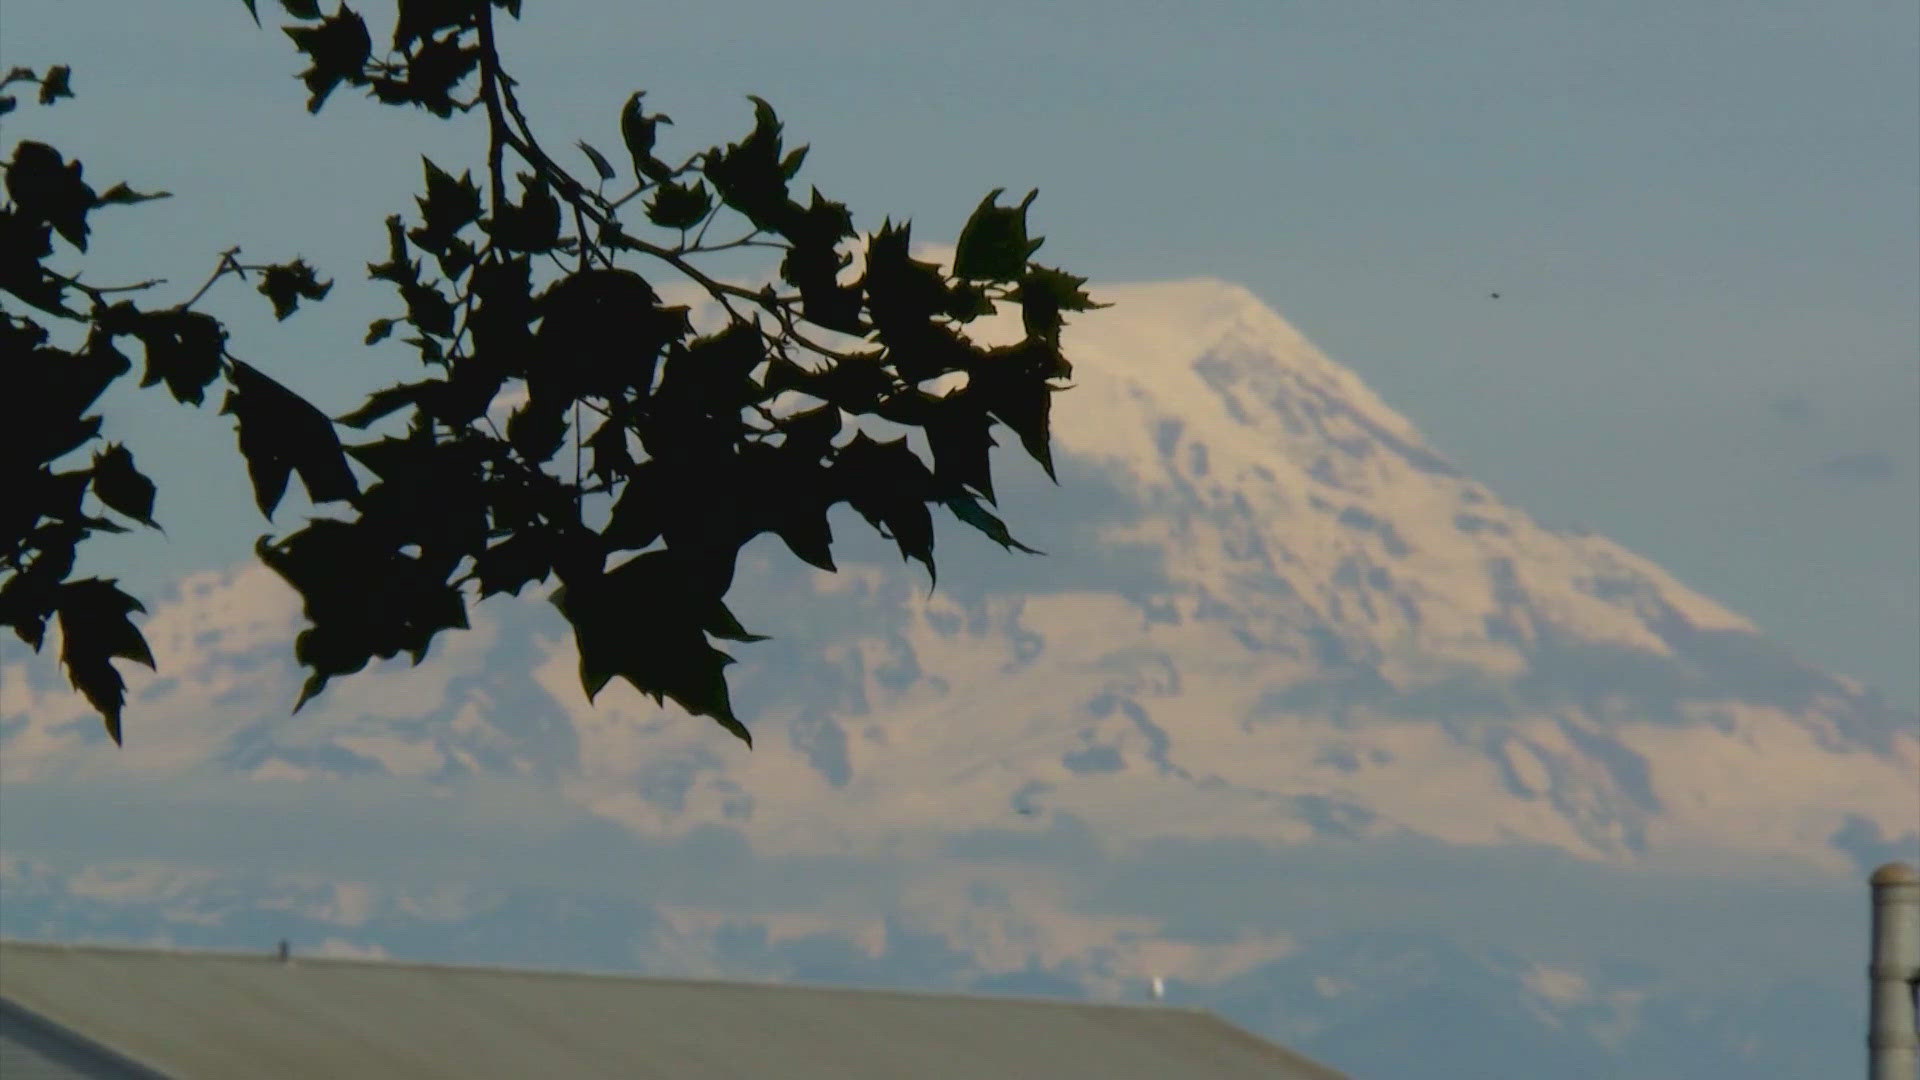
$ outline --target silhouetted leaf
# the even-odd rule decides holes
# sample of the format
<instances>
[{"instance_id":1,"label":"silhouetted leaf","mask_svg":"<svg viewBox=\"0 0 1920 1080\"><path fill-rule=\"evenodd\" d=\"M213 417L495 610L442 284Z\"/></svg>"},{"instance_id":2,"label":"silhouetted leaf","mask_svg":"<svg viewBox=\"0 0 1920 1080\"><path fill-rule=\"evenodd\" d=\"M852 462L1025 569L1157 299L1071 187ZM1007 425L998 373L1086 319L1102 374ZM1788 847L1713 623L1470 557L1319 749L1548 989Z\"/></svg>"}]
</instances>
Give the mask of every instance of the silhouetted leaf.
<instances>
[{"instance_id":1,"label":"silhouetted leaf","mask_svg":"<svg viewBox=\"0 0 1920 1080\"><path fill-rule=\"evenodd\" d=\"M277 320L283 320L295 311L301 298L317 302L325 298L333 283L317 281L314 269L297 257L292 263L266 266L257 291L271 300Z\"/></svg>"},{"instance_id":2,"label":"silhouetted leaf","mask_svg":"<svg viewBox=\"0 0 1920 1080\"><path fill-rule=\"evenodd\" d=\"M387 281L401 287L418 281L418 263L408 258L408 237L400 216L395 214L384 220L388 234L390 251L388 262L368 265L367 270L370 279Z\"/></svg>"},{"instance_id":3,"label":"silhouetted leaf","mask_svg":"<svg viewBox=\"0 0 1920 1080\"><path fill-rule=\"evenodd\" d=\"M827 453L832 441L841 433L843 421L838 408L830 404L791 414L783 419L776 428L783 434L782 446L790 457L817 461Z\"/></svg>"},{"instance_id":4,"label":"silhouetted leaf","mask_svg":"<svg viewBox=\"0 0 1920 1080\"><path fill-rule=\"evenodd\" d=\"M1095 303L1083 289L1087 279L1060 270L1032 264L1023 275L1013 297L1021 304L1023 325L1028 335L1057 345L1062 324L1061 312L1094 310L1112 305Z\"/></svg>"},{"instance_id":5,"label":"silhouetted leaf","mask_svg":"<svg viewBox=\"0 0 1920 1080\"><path fill-rule=\"evenodd\" d=\"M521 173L522 200L518 203L497 207L488 230L501 246L510 250L537 253L551 250L557 245L560 231L560 207L544 178Z\"/></svg>"},{"instance_id":6,"label":"silhouetted leaf","mask_svg":"<svg viewBox=\"0 0 1920 1080\"><path fill-rule=\"evenodd\" d=\"M568 418L564 401L530 399L509 415L506 425L506 436L509 443L529 462L538 463L551 459L564 443L568 429Z\"/></svg>"},{"instance_id":7,"label":"silhouetted leaf","mask_svg":"<svg viewBox=\"0 0 1920 1080\"><path fill-rule=\"evenodd\" d=\"M832 573L836 568L831 551L833 538L828 513L840 496L834 473L819 460L826 447L816 439L824 427L819 419L808 419L790 441L776 448L762 445L743 448L740 458L756 508L755 530L770 529L803 561ZM816 416L833 415L837 429L837 409L816 410Z\"/></svg>"},{"instance_id":8,"label":"silhouetted leaf","mask_svg":"<svg viewBox=\"0 0 1920 1080\"><path fill-rule=\"evenodd\" d=\"M423 381L397 385L373 392L361 407L346 415L337 418L338 423L361 430L401 409L420 404L423 395L432 388L446 385L437 381Z\"/></svg>"},{"instance_id":9,"label":"silhouetted leaf","mask_svg":"<svg viewBox=\"0 0 1920 1080\"><path fill-rule=\"evenodd\" d=\"M172 197L170 192L141 193L133 190L123 182L114 185L105 192L98 195L96 199L96 205L125 204L136 204L142 202Z\"/></svg>"},{"instance_id":10,"label":"silhouetted leaf","mask_svg":"<svg viewBox=\"0 0 1920 1080\"><path fill-rule=\"evenodd\" d=\"M53 251L51 225L8 208L0 208L0 288L43 311L78 320L85 317L64 305L65 285L44 271L42 263Z\"/></svg>"},{"instance_id":11,"label":"silhouetted leaf","mask_svg":"<svg viewBox=\"0 0 1920 1080\"><path fill-rule=\"evenodd\" d=\"M281 5L290 17L305 20L317 20L322 18L318 0L280 0ZM249 5L250 11L253 5L250 0Z\"/></svg>"},{"instance_id":12,"label":"silhouetted leaf","mask_svg":"<svg viewBox=\"0 0 1920 1080\"><path fill-rule=\"evenodd\" d=\"M579 140L576 145L589 159L601 181L610 181L616 178L617 174L614 168L602 153L584 140Z\"/></svg>"},{"instance_id":13,"label":"silhouetted leaf","mask_svg":"<svg viewBox=\"0 0 1920 1080\"><path fill-rule=\"evenodd\" d=\"M770 640L768 636L750 633L743 628L729 608L723 603L715 604L715 614L710 617L704 628L705 632L714 637L745 643L753 643Z\"/></svg>"},{"instance_id":14,"label":"silhouetted leaf","mask_svg":"<svg viewBox=\"0 0 1920 1080\"><path fill-rule=\"evenodd\" d=\"M628 433L626 425L617 419L609 419L585 443L591 455L590 473L598 480L606 482L627 474L633 467L634 463L627 445Z\"/></svg>"},{"instance_id":15,"label":"silhouetted leaf","mask_svg":"<svg viewBox=\"0 0 1920 1080\"><path fill-rule=\"evenodd\" d=\"M384 103L417 105L442 118L450 117L461 105L452 98L452 89L478 66L482 49L476 44L466 44L458 33L422 40L404 67L405 78L395 78L378 73L368 80L374 96Z\"/></svg>"},{"instance_id":16,"label":"silhouetted leaf","mask_svg":"<svg viewBox=\"0 0 1920 1080\"><path fill-rule=\"evenodd\" d=\"M372 321L364 340L364 345L371 346L383 340L389 336L395 324L396 320L388 318L380 318Z\"/></svg>"},{"instance_id":17,"label":"silhouetted leaf","mask_svg":"<svg viewBox=\"0 0 1920 1080\"><path fill-rule=\"evenodd\" d=\"M815 189L810 207L791 222L787 234L793 243L779 269L783 279L799 288L804 318L818 325L847 334L860 335L868 329L861 319L861 290L856 286L839 284L839 271L851 263L851 255L838 251L838 243L854 234L851 216L845 205L826 199Z\"/></svg>"},{"instance_id":18,"label":"silhouetted leaf","mask_svg":"<svg viewBox=\"0 0 1920 1080\"><path fill-rule=\"evenodd\" d=\"M932 555L934 532L925 501L934 495L934 477L903 438L882 443L872 440L863 431L838 452L832 471L836 491L879 531L893 540L904 558L918 559L933 576L936 572Z\"/></svg>"},{"instance_id":19,"label":"silhouetted leaf","mask_svg":"<svg viewBox=\"0 0 1920 1080\"><path fill-rule=\"evenodd\" d=\"M7 168L5 188L19 212L31 219L45 222L76 248L86 251L89 231L86 219L87 212L96 204L95 193L82 179L83 166L79 161L65 162L57 150L46 144L29 140L16 143L13 157Z\"/></svg>"},{"instance_id":20,"label":"silhouetted leaf","mask_svg":"<svg viewBox=\"0 0 1920 1080\"><path fill-rule=\"evenodd\" d=\"M713 207L711 194L704 184L697 181L688 186L669 181L661 184L646 205L646 212L650 221L662 227L684 230L693 228L705 220Z\"/></svg>"},{"instance_id":21,"label":"silhouetted leaf","mask_svg":"<svg viewBox=\"0 0 1920 1080\"><path fill-rule=\"evenodd\" d=\"M423 226L408 233L410 239L423 250L436 254L442 253L460 230L478 220L482 213L481 193L467 171L457 181L424 156L423 161L427 196L415 199L423 217Z\"/></svg>"},{"instance_id":22,"label":"silhouetted leaf","mask_svg":"<svg viewBox=\"0 0 1920 1080\"><path fill-rule=\"evenodd\" d=\"M37 102L43 106L51 105L60 98L74 98L70 85L70 68L66 65L57 65L49 68L42 78Z\"/></svg>"},{"instance_id":23,"label":"silhouetted leaf","mask_svg":"<svg viewBox=\"0 0 1920 1080\"><path fill-rule=\"evenodd\" d=\"M62 584L58 592L57 609L62 635L62 660L71 682L103 716L107 731L117 745L121 743L121 722L124 699L124 680L110 662L115 657L154 667L155 663L147 643L128 615L146 610L137 600L121 591L113 581L93 578Z\"/></svg>"},{"instance_id":24,"label":"silhouetted leaf","mask_svg":"<svg viewBox=\"0 0 1920 1080\"><path fill-rule=\"evenodd\" d=\"M84 415L106 388L132 366L103 331L91 332L83 348L72 353L35 347L34 336L44 341L44 334L7 334L0 338L0 356L7 356L7 388L0 396L0 460L32 467L58 459L97 435L102 420ZM13 497L3 497L0 505L32 506L33 500L16 503ZM9 319L0 321L0 326L14 326Z\"/></svg>"},{"instance_id":25,"label":"silhouetted leaf","mask_svg":"<svg viewBox=\"0 0 1920 1080\"><path fill-rule=\"evenodd\" d=\"M547 553L547 538L539 533L522 529L477 555L472 576L479 586L479 594L482 599L502 592L517 595L526 584L545 580L551 571L551 563Z\"/></svg>"},{"instance_id":26,"label":"silhouetted leaf","mask_svg":"<svg viewBox=\"0 0 1920 1080\"><path fill-rule=\"evenodd\" d=\"M321 518L276 544L262 538L256 545L257 556L301 594L305 614L312 625L296 637L295 658L311 671L294 706L296 712L321 691L332 677L361 670L372 658L390 658L406 651L419 664L439 631L467 627L466 605L458 589L422 559L400 552L390 534L364 525Z\"/></svg>"},{"instance_id":27,"label":"silhouetted leaf","mask_svg":"<svg viewBox=\"0 0 1920 1080\"><path fill-rule=\"evenodd\" d=\"M431 38L440 31L448 28L465 26L470 22L477 4L471 0L399 0L392 48L398 52L406 52L415 41Z\"/></svg>"},{"instance_id":28,"label":"silhouetted leaf","mask_svg":"<svg viewBox=\"0 0 1920 1080\"><path fill-rule=\"evenodd\" d=\"M535 308L542 321L534 342L543 362L529 370L529 389L570 396L584 393L610 397L628 389L644 396L652 387L657 357L666 344L690 331L685 307L662 307L657 293L641 275L622 268L595 268L578 271L555 283L540 299Z\"/></svg>"},{"instance_id":29,"label":"silhouetted leaf","mask_svg":"<svg viewBox=\"0 0 1920 1080\"><path fill-rule=\"evenodd\" d=\"M1023 544L1012 537L1003 521L982 506L973 496L963 494L946 498L944 502L960 520L971 526L1006 549L1017 550L1030 554L1039 555L1044 553Z\"/></svg>"},{"instance_id":30,"label":"silhouetted leaf","mask_svg":"<svg viewBox=\"0 0 1920 1080\"><path fill-rule=\"evenodd\" d=\"M455 324L455 312L452 302L435 287L417 283L411 283L401 287L402 296L408 306L408 320L424 333L444 337L452 337Z\"/></svg>"},{"instance_id":31,"label":"silhouetted leaf","mask_svg":"<svg viewBox=\"0 0 1920 1080\"><path fill-rule=\"evenodd\" d=\"M696 416L733 418L743 406L761 396L750 375L767 357L766 346L757 325L734 321L715 334L699 336L683 348L670 350L658 395L663 399L655 414L678 410L688 418Z\"/></svg>"},{"instance_id":32,"label":"silhouetted leaf","mask_svg":"<svg viewBox=\"0 0 1920 1080\"><path fill-rule=\"evenodd\" d=\"M883 396L890 394L896 389L896 381L884 368L875 354L857 354L854 360L837 361L822 370L807 369L788 359L777 357L773 360L766 379L766 389L773 393L794 390L833 404L849 414L871 413Z\"/></svg>"},{"instance_id":33,"label":"silhouetted leaf","mask_svg":"<svg viewBox=\"0 0 1920 1080\"><path fill-rule=\"evenodd\" d=\"M964 391L944 400L940 409L923 424L934 461L934 475L942 488L969 487L991 503L995 497L991 476L990 449L997 444L991 434L991 420L971 395Z\"/></svg>"},{"instance_id":34,"label":"silhouetted leaf","mask_svg":"<svg viewBox=\"0 0 1920 1080\"><path fill-rule=\"evenodd\" d=\"M1037 189L1029 193L1017 207L998 207L995 202L1004 189L995 189L984 198L961 231L956 248L953 271L957 277L978 281L1013 282L1021 277L1030 255L1041 246L1043 240L1027 238L1026 211L1037 196Z\"/></svg>"},{"instance_id":35,"label":"silhouetted leaf","mask_svg":"<svg viewBox=\"0 0 1920 1080\"><path fill-rule=\"evenodd\" d=\"M237 418L239 447L246 460L259 509L269 519L283 495L290 473L297 472L311 500L316 503L353 498L360 492L330 420L311 404L244 362L234 361L231 368L232 389L220 411Z\"/></svg>"},{"instance_id":36,"label":"silhouetted leaf","mask_svg":"<svg viewBox=\"0 0 1920 1080\"><path fill-rule=\"evenodd\" d=\"M888 220L879 231L869 237L865 255L865 272L861 279L874 325L883 332L924 330L926 323L949 307L948 289L937 265L910 258L911 228L907 225L895 226Z\"/></svg>"},{"instance_id":37,"label":"silhouetted leaf","mask_svg":"<svg viewBox=\"0 0 1920 1080\"><path fill-rule=\"evenodd\" d=\"M664 505L662 486L656 481L661 468L655 461L640 462L628 472L624 486L612 509L603 537L610 550L636 550L648 547L660 538L667 509Z\"/></svg>"},{"instance_id":38,"label":"silhouetted leaf","mask_svg":"<svg viewBox=\"0 0 1920 1080\"><path fill-rule=\"evenodd\" d=\"M637 177L663 182L672 172L669 168L652 155L658 124L673 124L670 118L662 114L648 115L644 113L642 102L645 91L636 91L630 97L620 113L620 125L623 141L630 155Z\"/></svg>"},{"instance_id":39,"label":"silhouetted leaf","mask_svg":"<svg viewBox=\"0 0 1920 1080\"><path fill-rule=\"evenodd\" d=\"M121 444L109 444L106 449L93 456L91 488L95 496L110 509L152 528L159 528L152 516L156 490L152 481L137 470L130 452Z\"/></svg>"},{"instance_id":40,"label":"silhouetted leaf","mask_svg":"<svg viewBox=\"0 0 1920 1080\"><path fill-rule=\"evenodd\" d=\"M709 716L750 746L752 736L733 713L723 670L734 661L707 641L706 627L738 630L720 597L703 595L691 582L680 561L667 551L645 552L607 574L591 588L562 588L552 598L575 631L582 685L590 701L616 676L658 701L669 697L693 715Z\"/></svg>"},{"instance_id":41,"label":"silhouetted leaf","mask_svg":"<svg viewBox=\"0 0 1920 1080\"><path fill-rule=\"evenodd\" d=\"M366 81L363 71L371 52L371 41L364 19L343 5L316 27L288 27L283 29L300 51L307 54L312 63L300 76L310 92L308 107L309 113L317 113L333 90L343 81L358 85Z\"/></svg>"},{"instance_id":42,"label":"silhouetted leaf","mask_svg":"<svg viewBox=\"0 0 1920 1080\"><path fill-rule=\"evenodd\" d=\"M143 342L147 363L140 385L147 388L164 381L175 400L197 406L203 402L205 388L219 375L227 333L217 320L203 313L179 310L137 312L129 305L117 305L102 317L102 326L114 334L129 334Z\"/></svg>"},{"instance_id":43,"label":"silhouetted leaf","mask_svg":"<svg viewBox=\"0 0 1920 1080\"><path fill-rule=\"evenodd\" d=\"M1039 378L1022 373L993 372L988 370L975 372L968 390L985 403L993 415L1014 431L1031 457L1043 467L1049 477L1056 480L1051 456L1049 422L1052 388Z\"/></svg>"},{"instance_id":44,"label":"silhouetted leaf","mask_svg":"<svg viewBox=\"0 0 1920 1080\"><path fill-rule=\"evenodd\" d=\"M781 162L781 125L771 106L761 98L749 95L755 107L756 122L754 130L743 142L706 153L703 170L723 202L746 217L758 229L782 233L798 212L787 195L787 177Z\"/></svg>"}]
</instances>

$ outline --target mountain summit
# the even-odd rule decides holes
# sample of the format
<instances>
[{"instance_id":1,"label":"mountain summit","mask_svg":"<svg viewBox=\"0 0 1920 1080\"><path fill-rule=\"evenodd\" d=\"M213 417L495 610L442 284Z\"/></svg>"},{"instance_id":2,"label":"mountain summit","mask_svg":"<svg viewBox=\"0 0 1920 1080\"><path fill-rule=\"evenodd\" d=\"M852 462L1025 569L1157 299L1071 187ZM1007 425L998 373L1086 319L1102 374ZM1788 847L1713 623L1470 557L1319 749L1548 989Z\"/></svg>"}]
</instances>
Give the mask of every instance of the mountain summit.
<instances>
[{"instance_id":1,"label":"mountain summit","mask_svg":"<svg viewBox=\"0 0 1920 1080\"><path fill-rule=\"evenodd\" d=\"M1054 399L1063 486L1014 483L1003 496L1009 522L1048 557L990 555L953 533L937 589L842 525L850 553L839 576L808 571L764 538L750 548L735 597L744 622L776 640L740 649L735 690L763 746L749 755L703 724L618 692L589 708L572 682L572 651L537 604L496 602L417 671L391 664L346 681L296 720L284 712L294 614L289 594L257 568L193 579L149 621L162 673L131 684L143 734L118 767L209 758L258 777L348 773L541 775L598 813L648 835L726 824L768 850L797 853L1074 821L1112 838L1230 836L1265 842L1400 835L1460 844L1534 843L1613 862L1702 851L1850 866L1849 838L1900 837L1920 815L1911 778L1920 763L1917 723L1856 684L1800 663L1739 616L1603 537L1550 531L1502 501L1425 443L1413 426L1244 288L1203 280L1101 289L1113 307L1081 317L1067 332L1078 385ZM35 692L9 695L5 771L12 777L101 768L48 670L36 665ZM975 324L985 340L1018 333L1011 315Z\"/></svg>"},{"instance_id":2,"label":"mountain summit","mask_svg":"<svg viewBox=\"0 0 1920 1080\"><path fill-rule=\"evenodd\" d=\"M1547 529L1463 474L1400 416L1246 291L1213 280L1099 289L1114 305L1068 327L1078 386L1054 399L1057 488L1010 451L996 469L1005 518L1043 557L1011 556L964 528L941 532L938 588L847 511L837 520L841 574L816 573L764 536L746 549L731 606L767 642L733 648L735 698L757 748L616 685L587 705L563 624L538 598L492 600L416 668L392 662L338 681L295 718L297 598L256 565L187 577L145 622L160 670L130 672L130 736L117 751L47 656L0 666L0 934L255 949L287 937L323 953L1144 1000L1210 1008L1359 1075L1818 1075L1857 1040L1857 962L1864 868L1916 847L1920 724L1854 683L1795 660L1744 619L1607 539ZM988 341L1019 333L1003 318L980 328Z\"/></svg>"}]
</instances>

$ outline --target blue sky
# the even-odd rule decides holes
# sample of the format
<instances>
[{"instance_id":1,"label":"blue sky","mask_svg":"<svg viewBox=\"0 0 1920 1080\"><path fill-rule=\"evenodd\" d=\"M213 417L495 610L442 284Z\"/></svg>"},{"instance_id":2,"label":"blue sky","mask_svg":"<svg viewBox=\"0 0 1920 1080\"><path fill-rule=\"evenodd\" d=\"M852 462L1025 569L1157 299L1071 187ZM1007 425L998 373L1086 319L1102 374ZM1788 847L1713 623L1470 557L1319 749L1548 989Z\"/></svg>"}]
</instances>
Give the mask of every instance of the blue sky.
<instances>
[{"instance_id":1,"label":"blue sky","mask_svg":"<svg viewBox=\"0 0 1920 1080\"><path fill-rule=\"evenodd\" d=\"M862 227L908 215L926 239L949 239L987 189L1040 187L1035 219L1050 258L1099 282L1213 275L1248 285L1497 491L1553 525L1581 524L1624 541L1824 664L1863 677L1909 707L1920 700L1920 362L1920 15L1911 3L1831 2L1086 3L739 2L669 5L534 1L504 42L548 143L617 145L616 108L637 87L678 122L664 137L674 157L745 133L750 92L769 98L811 154L803 177L853 206ZM263 260L301 253L340 282L333 300L277 328L239 285L212 304L235 328L234 348L331 407L408 373L403 350L362 350L359 331L390 302L357 272L382 254L381 217L411 205L422 151L453 168L479 164L479 131L338 96L319 119L305 116L292 47L275 29L256 30L239 4L9 2L0 18L0 64L72 63L79 100L8 116L8 138L42 136L88 161L89 179L176 191L176 199L101 217L89 277L168 276L183 296L229 244ZM158 477L166 536L103 543L96 557L147 590L184 570L240 561L262 526L247 499L226 421L121 393L116 429Z\"/></svg>"}]
</instances>

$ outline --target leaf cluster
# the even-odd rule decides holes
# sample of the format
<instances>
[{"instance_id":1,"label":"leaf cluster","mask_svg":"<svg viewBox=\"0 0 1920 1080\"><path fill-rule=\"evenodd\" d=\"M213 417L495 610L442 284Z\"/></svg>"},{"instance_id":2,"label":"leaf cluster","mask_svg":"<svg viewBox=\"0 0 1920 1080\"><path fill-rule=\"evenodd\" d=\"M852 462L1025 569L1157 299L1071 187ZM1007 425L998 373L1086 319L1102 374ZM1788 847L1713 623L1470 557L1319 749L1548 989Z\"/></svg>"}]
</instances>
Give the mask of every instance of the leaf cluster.
<instances>
[{"instance_id":1,"label":"leaf cluster","mask_svg":"<svg viewBox=\"0 0 1920 1080\"><path fill-rule=\"evenodd\" d=\"M633 92L614 119L626 159L619 164L584 139L575 143L590 171L578 177L546 152L528 122L494 40L494 9L519 17L519 3L492 0L399 0L389 46L378 51L363 17L342 3L329 14L311 0L282 0L313 112L345 85L387 104L486 117L485 162L458 170L423 159L422 191L408 212L385 220L383 259L366 270L395 293L395 310L369 325L367 346L398 336L425 368L334 421L254 367L224 355L224 330L186 306L149 313L93 295L100 346L131 335L147 347L146 383L194 404L221 378L260 511L271 518L295 475L315 503L336 503L341 513L258 543L258 555L300 593L309 624L295 644L308 676L296 709L337 677L404 653L418 663L441 631L467 626L467 603L545 582L574 632L589 698L616 677L751 740L729 699L722 642L754 642L725 604L741 547L771 533L807 564L834 571L832 512L842 503L933 575L936 507L1007 548L1026 551L995 512L990 451L1005 428L1051 476L1050 403L1072 371L1060 345L1065 315L1094 308L1081 277L1037 263L1027 215L1035 194L1010 207L990 192L962 229L952 273L911 256L911 224L888 221L862 237L847 206L796 182L808 148L789 148L775 109L758 97L746 136L669 162L659 142L670 121ZM56 158L31 163L33 220L82 247L87 199ZM243 268L226 253L221 271L256 270L279 318L328 290L305 263ZM778 252L778 279L753 289L703 271L704 256L743 247ZM94 493L148 511L152 486L109 452L88 475ZM727 315L721 330L697 333L686 309L663 298L668 281L695 282ZM986 348L968 337L967 325L1009 303L1018 306L1025 335L1015 344ZM22 300L58 300L61 282L26 275ZM78 420L47 462L97 430ZM903 428L924 437L925 456L897 434ZM343 444L335 424L365 435Z\"/></svg>"},{"instance_id":2,"label":"leaf cluster","mask_svg":"<svg viewBox=\"0 0 1920 1080\"><path fill-rule=\"evenodd\" d=\"M220 276L255 272L282 319L303 299L319 299L329 289L301 259L285 265L245 266L227 251L208 284L184 304L144 309L129 298L163 282L99 287L56 268L56 262L88 248L93 211L168 197L166 192L141 193L120 182L99 193L85 179L83 165L41 141L21 140L4 163L6 201L0 204L0 366L9 380L0 400L0 592L0 623L38 651L54 619L61 630L61 659L73 684L101 714L110 737L119 743L126 685L111 661L119 658L153 667L153 655L131 616L144 608L110 579L72 577L81 544L94 533L124 533L133 525L156 529L156 488L125 445L105 440L96 406L108 387L135 366L122 347L137 346L144 360L141 387L163 386L178 403L200 405L209 387L226 377L246 387L251 369L229 357L224 326L192 306ZM69 68L57 65L38 76L26 68L10 72L0 84L37 82L43 106L72 95ZM242 443L272 437L281 422L271 404L242 417ZM0 97L0 112L15 105L11 98Z\"/></svg>"}]
</instances>

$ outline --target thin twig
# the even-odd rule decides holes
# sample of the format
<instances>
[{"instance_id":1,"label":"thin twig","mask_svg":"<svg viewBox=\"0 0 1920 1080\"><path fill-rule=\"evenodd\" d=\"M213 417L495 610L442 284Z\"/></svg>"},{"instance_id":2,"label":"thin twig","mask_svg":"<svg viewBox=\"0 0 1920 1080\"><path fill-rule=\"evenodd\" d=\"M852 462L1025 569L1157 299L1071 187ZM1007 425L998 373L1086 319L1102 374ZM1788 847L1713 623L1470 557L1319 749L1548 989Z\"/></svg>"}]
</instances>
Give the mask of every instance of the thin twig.
<instances>
[{"instance_id":1,"label":"thin twig","mask_svg":"<svg viewBox=\"0 0 1920 1080\"><path fill-rule=\"evenodd\" d=\"M232 272L244 279L244 273L234 260L241 248L235 246L221 253L216 269L192 296L176 306L174 310L181 311L188 310L208 292L215 282L228 272Z\"/></svg>"},{"instance_id":2,"label":"thin twig","mask_svg":"<svg viewBox=\"0 0 1920 1080\"><path fill-rule=\"evenodd\" d=\"M168 279L156 278L128 285L103 287L87 285L77 279L51 271L44 271L48 276L65 286L75 289L97 301L104 295L142 291L166 283Z\"/></svg>"},{"instance_id":3,"label":"thin twig","mask_svg":"<svg viewBox=\"0 0 1920 1080\"><path fill-rule=\"evenodd\" d=\"M681 253L642 240L627 233L618 222L591 205L585 188L540 148L512 90L512 80L503 73L496 79L489 77L486 83L498 89L497 97L489 95L490 115L503 105L519 127L519 133L504 129L505 140L523 160L550 179L569 203L604 230L611 230L615 244L656 257L696 281L720 302L736 320L739 315L726 300L727 295L759 304L762 300L760 293L714 279L686 260ZM839 361L859 362L855 356L814 343L799 331L792 316L778 302L773 313L787 336L815 353ZM483 8L480 17L483 45L488 54L483 60L483 71L489 72L498 59L491 32L490 9ZM771 340L778 338L764 329L760 332Z\"/></svg>"}]
</instances>

